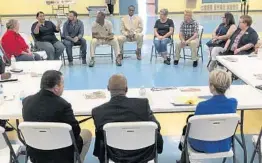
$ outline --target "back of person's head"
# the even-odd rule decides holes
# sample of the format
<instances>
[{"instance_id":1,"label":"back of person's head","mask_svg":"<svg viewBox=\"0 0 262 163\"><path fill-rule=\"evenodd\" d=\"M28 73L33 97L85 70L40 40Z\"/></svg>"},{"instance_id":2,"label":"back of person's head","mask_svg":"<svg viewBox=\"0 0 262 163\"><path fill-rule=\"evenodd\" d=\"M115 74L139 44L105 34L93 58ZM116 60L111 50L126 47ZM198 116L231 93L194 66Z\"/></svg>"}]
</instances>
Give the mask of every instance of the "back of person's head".
<instances>
[{"instance_id":1,"label":"back of person's head","mask_svg":"<svg viewBox=\"0 0 262 163\"><path fill-rule=\"evenodd\" d=\"M222 95L226 93L226 92L230 87L232 82L231 75L227 72L223 70L215 70L211 72L209 76L209 85L211 93L215 95Z\"/></svg>"},{"instance_id":2,"label":"back of person's head","mask_svg":"<svg viewBox=\"0 0 262 163\"><path fill-rule=\"evenodd\" d=\"M248 15L243 15L239 18L242 19L243 23L246 23L248 25L246 26L251 26L253 22L252 19L252 17Z\"/></svg>"},{"instance_id":3,"label":"back of person's head","mask_svg":"<svg viewBox=\"0 0 262 163\"><path fill-rule=\"evenodd\" d=\"M226 12L224 15L224 16L226 20L226 26L230 27L232 24L235 24L235 20L233 14L230 12Z\"/></svg>"},{"instance_id":4,"label":"back of person's head","mask_svg":"<svg viewBox=\"0 0 262 163\"><path fill-rule=\"evenodd\" d=\"M60 96L62 95L64 88L64 83L62 75L63 74L59 71L53 70L49 70L45 72L42 77L41 82L40 88L42 89L51 91L57 95Z\"/></svg>"},{"instance_id":5,"label":"back of person's head","mask_svg":"<svg viewBox=\"0 0 262 163\"><path fill-rule=\"evenodd\" d=\"M127 84L127 80L125 76L121 74L116 74L112 76L111 76L108 83L108 89L110 92L112 97L115 96L122 96L126 95L128 89Z\"/></svg>"},{"instance_id":6,"label":"back of person's head","mask_svg":"<svg viewBox=\"0 0 262 163\"><path fill-rule=\"evenodd\" d=\"M19 21L15 19L11 19L6 23L6 27L9 31L10 30L14 29L16 25L18 22Z\"/></svg>"}]
</instances>

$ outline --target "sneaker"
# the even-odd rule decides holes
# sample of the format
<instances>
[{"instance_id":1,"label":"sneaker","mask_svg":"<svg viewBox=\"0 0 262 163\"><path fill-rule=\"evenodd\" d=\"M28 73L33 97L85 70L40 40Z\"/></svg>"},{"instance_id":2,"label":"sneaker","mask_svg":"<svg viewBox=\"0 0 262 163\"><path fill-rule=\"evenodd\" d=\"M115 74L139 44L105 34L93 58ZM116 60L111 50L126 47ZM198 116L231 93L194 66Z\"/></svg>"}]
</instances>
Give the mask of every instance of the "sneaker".
<instances>
[{"instance_id":1,"label":"sneaker","mask_svg":"<svg viewBox=\"0 0 262 163\"><path fill-rule=\"evenodd\" d=\"M193 67L197 67L198 65L198 61L194 61L193 63Z\"/></svg>"},{"instance_id":2,"label":"sneaker","mask_svg":"<svg viewBox=\"0 0 262 163\"><path fill-rule=\"evenodd\" d=\"M82 64L86 65L87 63L86 59L83 59L82 62Z\"/></svg>"},{"instance_id":3,"label":"sneaker","mask_svg":"<svg viewBox=\"0 0 262 163\"><path fill-rule=\"evenodd\" d=\"M89 67L94 67L95 61L94 60L90 60L89 65Z\"/></svg>"},{"instance_id":4,"label":"sneaker","mask_svg":"<svg viewBox=\"0 0 262 163\"><path fill-rule=\"evenodd\" d=\"M121 60L118 60L117 58L116 63L117 66L122 66Z\"/></svg>"},{"instance_id":5,"label":"sneaker","mask_svg":"<svg viewBox=\"0 0 262 163\"><path fill-rule=\"evenodd\" d=\"M174 65L178 65L179 61L180 60L174 60Z\"/></svg>"},{"instance_id":6,"label":"sneaker","mask_svg":"<svg viewBox=\"0 0 262 163\"><path fill-rule=\"evenodd\" d=\"M164 64L169 65L170 65L170 61L166 60L165 59Z\"/></svg>"},{"instance_id":7,"label":"sneaker","mask_svg":"<svg viewBox=\"0 0 262 163\"><path fill-rule=\"evenodd\" d=\"M73 62L71 62L73 61L69 62L69 66L73 66Z\"/></svg>"}]
</instances>

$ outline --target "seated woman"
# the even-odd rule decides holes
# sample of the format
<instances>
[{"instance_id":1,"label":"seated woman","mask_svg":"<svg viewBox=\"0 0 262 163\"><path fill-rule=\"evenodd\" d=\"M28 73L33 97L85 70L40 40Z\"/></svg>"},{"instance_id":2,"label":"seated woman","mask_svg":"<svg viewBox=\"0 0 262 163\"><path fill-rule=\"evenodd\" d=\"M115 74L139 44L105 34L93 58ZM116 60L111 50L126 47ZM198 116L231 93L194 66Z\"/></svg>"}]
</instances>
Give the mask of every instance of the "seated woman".
<instances>
[{"instance_id":1,"label":"seated woman","mask_svg":"<svg viewBox=\"0 0 262 163\"><path fill-rule=\"evenodd\" d=\"M196 110L194 115L202 115L219 114L236 113L237 106L237 102L236 99L232 98L228 98L224 95L229 88L232 82L231 77L226 71L220 70L215 70L210 73L209 80L209 89L213 96L208 100L201 102L197 105ZM189 138L189 143L192 148L197 151L205 153L210 153L225 152L230 150L231 146L231 138L223 139L225 140L215 141L204 141L192 139ZM183 153L182 152L181 162L183 163L185 158L185 154ZM185 126L183 133L184 136L185 134L186 128ZM181 149L181 144L180 147Z\"/></svg>"},{"instance_id":2,"label":"seated woman","mask_svg":"<svg viewBox=\"0 0 262 163\"><path fill-rule=\"evenodd\" d=\"M174 23L172 19L167 18L168 14L168 10L167 9L164 9L160 10L160 19L157 20L154 27L154 34L155 36L154 43L156 50L164 59L164 63L168 65L170 65L170 58L167 57L167 44L171 42L171 36L173 35L174 29Z\"/></svg>"},{"instance_id":3,"label":"seated woman","mask_svg":"<svg viewBox=\"0 0 262 163\"><path fill-rule=\"evenodd\" d=\"M16 61L28 61L39 60L42 58L37 54L33 54L30 49L28 45L26 44L24 40L19 33L19 23L17 20L13 19L12 19L8 21L6 25L7 29L6 33L3 36L1 42L4 50L8 59L12 59L10 58L15 55Z\"/></svg>"},{"instance_id":4,"label":"seated woman","mask_svg":"<svg viewBox=\"0 0 262 163\"><path fill-rule=\"evenodd\" d=\"M216 56L220 54L220 53L223 55L243 55L252 53L255 49L255 45L257 44L258 39L258 35L256 31L251 27L252 23L252 19L251 17L247 15L244 15L240 17L239 23L239 27L233 34L230 39L229 38L224 47L225 48L217 48L215 51L213 48L212 55L211 53L213 62L214 61L216 60Z\"/></svg>"},{"instance_id":5,"label":"seated woman","mask_svg":"<svg viewBox=\"0 0 262 163\"><path fill-rule=\"evenodd\" d=\"M206 45L210 48L211 54L216 52L218 50L224 47L227 41L232 35L235 31L236 31L237 27L235 24L235 20L233 14L229 12L226 12L222 18L222 23L216 27L213 33L212 38L210 41L208 41ZM209 68L209 70L212 70L216 62L214 60L213 62L211 61ZM214 57L215 59L215 56L211 58L213 60Z\"/></svg>"}]
</instances>

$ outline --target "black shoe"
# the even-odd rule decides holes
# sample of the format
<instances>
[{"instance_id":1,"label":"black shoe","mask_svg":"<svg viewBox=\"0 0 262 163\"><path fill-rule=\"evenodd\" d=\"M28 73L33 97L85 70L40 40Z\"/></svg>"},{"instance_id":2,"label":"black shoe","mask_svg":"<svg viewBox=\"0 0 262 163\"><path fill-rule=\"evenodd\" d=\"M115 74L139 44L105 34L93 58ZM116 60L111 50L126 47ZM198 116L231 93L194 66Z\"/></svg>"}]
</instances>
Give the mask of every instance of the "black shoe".
<instances>
[{"instance_id":1,"label":"black shoe","mask_svg":"<svg viewBox=\"0 0 262 163\"><path fill-rule=\"evenodd\" d=\"M171 59L170 56L169 58L168 56L167 59L170 63Z\"/></svg>"},{"instance_id":2,"label":"black shoe","mask_svg":"<svg viewBox=\"0 0 262 163\"><path fill-rule=\"evenodd\" d=\"M5 129L6 132L10 132L14 130L14 128L6 126Z\"/></svg>"},{"instance_id":3,"label":"black shoe","mask_svg":"<svg viewBox=\"0 0 262 163\"><path fill-rule=\"evenodd\" d=\"M82 62L82 64L86 65L87 63L86 59L83 59Z\"/></svg>"},{"instance_id":4,"label":"black shoe","mask_svg":"<svg viewBox=\"0 0 262 163\"><path fill-rule=\"evenodd\" d=\"M198 65L198 61L194 61L193 63L193 67L197 67Z\"/></svg>"},{"instance_id":5,"label":"black shoe","mask_svg":"<svg viewBox=\"0 0 262 163\"><path fill-rule=\"evenodd\" d=\"M174 65L178 65L179 61L180 60L174 60Z\"/></svg>"},{"instance_id":6,"label":"black shoe","mask_svg":"<svg viewBox=\"0 0 262 163\"><path fill-rule=\"evenodd\" d=\"M92 58L89 63L89 67L94 67L95 62Z\"/></svg>"},{"instance_id":7,"label":"black shoe","mask_svg":"<svg viewBox=\"0 0 262 163\"><path fill-rule=\"evenodd\" d=\"M69 66L73 66L73 62L71 62L73 61L69 62Z\"/></svg>"},{"instance_id":8,"label":"black shoe","mask_svg":"<svg viewBox=\"0 0 262 163\"><path fill-rule=\"evenodd\" d=\"M170 61L168 60L166 60L165 59L164 64L169 65L170 65Z\"/></svg>"}]
</instances>

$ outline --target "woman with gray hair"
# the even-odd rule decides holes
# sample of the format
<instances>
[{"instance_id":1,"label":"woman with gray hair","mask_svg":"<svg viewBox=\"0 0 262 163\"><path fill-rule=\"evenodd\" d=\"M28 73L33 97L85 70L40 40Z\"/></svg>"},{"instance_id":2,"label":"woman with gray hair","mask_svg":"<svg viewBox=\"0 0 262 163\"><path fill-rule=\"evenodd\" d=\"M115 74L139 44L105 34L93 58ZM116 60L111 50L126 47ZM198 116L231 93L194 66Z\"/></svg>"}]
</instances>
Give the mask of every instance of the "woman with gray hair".
<instances>
[{"instance_id":1,"label":"woman with gray hair","mask_svg":"<svg viewBox=\"0 0 262 163\"><path fill-rule=\"evenodd\" d=\"M196 110L194 115L201 115L219 114L223 114L236 113L237 105L237 100L233 98L227 98L225 95L226 91L230 88L231 82L232 82L231 77L226 71L220 70L215 70L210 73L209 80L209 87L210 91L213 96L209 99L205 101L201 102L197 105ZM230 150L231 146L232 141L231 143L232 138L228 138L223 140L217 141L202 141L190 138L189 137L189 142L191 147L195 150L204 153L212 153L227 152ZM185 154L183 153L182 152L181 161L177 161L183 163L185 158ZM185 135L186 129L186 125L183 130L183 135ZM182 147L180 143L179 147L182 151ZM189 117L194 116L192 115L191 114L188 118L189 120Z\"/></svg>"},{"instance_id":2,"label":"woman with gray hair","mask_svg":"<svg viewBox=\"0 0 262 163\"><path fill-rule=\"evenodd\" d=\"M154 27L154 43L156 50L164 59L164 64L170 65L170 58L167 57L167 44L170 43L171 39L172 34L173 36L174 30L174 24L173 20L168 18L168 10L166 9L161 9L160 12L160 19L157 20Z\"/></svg>"},{"instance_id":3,"label":"woman with gray hair","mask_svg":"<svg viewBox=\"0 0 262 163\"><path fill-rule=\"evenodd\" d=\"M5 34L3 36L1 42L2 42L2 46L6 54L5 54L8 59L12 59L11 58L13 55L16 59L16 61L28 61L39 60L42 58L37 54L33 54L23 38L19 33L19 24L18 20L12 19L11 19L7 22L6 26L7 30Z\"/></svg>"}]
</instances>

